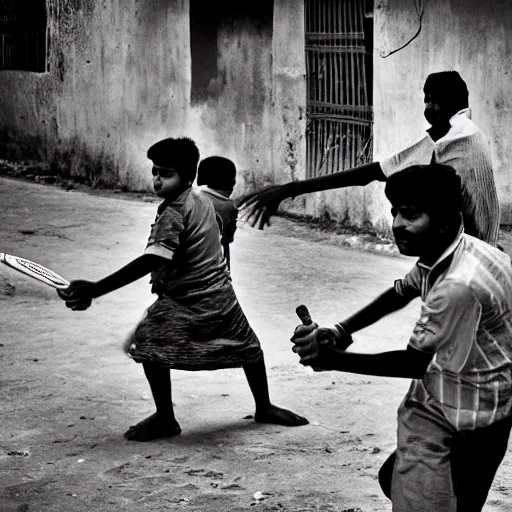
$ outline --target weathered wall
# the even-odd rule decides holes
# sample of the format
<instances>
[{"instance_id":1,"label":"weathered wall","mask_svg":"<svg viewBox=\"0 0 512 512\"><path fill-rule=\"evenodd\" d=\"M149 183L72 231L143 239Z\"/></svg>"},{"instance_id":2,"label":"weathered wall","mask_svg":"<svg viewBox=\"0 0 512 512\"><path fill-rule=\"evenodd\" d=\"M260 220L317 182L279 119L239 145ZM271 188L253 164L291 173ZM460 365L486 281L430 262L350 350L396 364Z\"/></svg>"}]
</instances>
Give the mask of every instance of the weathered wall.
<instances>
[{"instance_id":1,"label":"weathered wall","mask_svg":"<svg viewBox=\"0 0 512 512\"><path fill-rule=\"evenodd\" d=\"M226 10L220 21L218 40L218 79L206 101L193 105L189 110L188 127L198 140L204 157L221 154L235 161L239 172L235 196L275 182L281 182L304 176L305 138L305 72L303 3L295 0L264 1Z\"/></svg>"},{"instance_id":2,"label":"weathered wall","mask_svg":"<svg viewBox=\"0 0 512 512\"><path fill-rule=\"evenodd\" d=\"M42 74L2 70L0 85L0 130L2 134L1 152L12 158L31 158L53 162L54 166L112 184L119 181L138 188L148 183L144 149L159 135L178 133L177 127L185 124L187 116L186 106L189 92L188 37L188 2L179 0L153 0L142 2L136 0L100 2L89 0L48 0L50 40L50 72Z\"/></svg>"},{"instance_id":3,"label":"weathered wall","mask_svg":"<svg viewBox=\"0 0 512 512\"><path fill-rule=\"evenodd\" d=\"M113 0L101 3L90 0L48 0L50 40L50 72L42 74L13 71L0 71L0 156L47 161L59 169L113 185L123 184L136 189L150 186L145 150L160 137L185 134L197 139L203 157L220 153L234 160L240 170L237 194L267 184L305 176L305 82L303 1L277 0L255 13L241 8L225 13L218 28L218 80L209 97L191 106L191 62L188 0ZM512 120L510 88L512 69L512 8L507 0L485 4L477 0L433 0L425 4L422 30L418 38L402 50L384 59L385 54L406 42L417 31L418 21L413 3L408 0L377 0L375 6L374 101L375 116L374 139L376 160L391 153L420 137L427 126L423 118L422 82L430 72L456 68L468 82L473 118L490 139L504 223L512 223L512 177L508 162L512 154L512 141L506 135ZM373 225L382 230L388 229L390 218L382 184L296 198L291 207L308 213L323 214L358 225Z\"/></svg>"},{"instance_id":4,"label":"weathered wall","mask_svg":"<svg viewBox=\"0 0 512 512\"><path fill-rule=\"evenodd\" d=\"M512 124L512 98L510 94L512 70L512 4L507 0L484 2L480 0L432 0L424 3L424 14L421 34L405 48L389 57L385 56L408 41L418 29L418 15L411 0L376 0L374 15L374 161L387 156L405 147L421 137L428 126L423 116L423 83L429 73L452 69L458 70L468 85L473 119L488 136L491 146L496 180L502 211L502 223L512 224L512 169L509 163L512 158L512 139L507 135ZM359 187L310 195L306 202L308 213L326 215L358 226L371 225L384 232L389 231L390 221L389 206L383 192L384 184L376 183L363 188Z\"/></svg>"},{"instance_id":5,"label":"weathered wall","mask_svg":"<svg viewBox=\"0 0 512 512\"><path fill-rule=\"evenodd\" d=\"M297 179L304 179L306 175L306 140L305 136L306 126L306 75L304 27L304 8L303 1L291 0L274 0L273 47L273 151L274 183L281 183ZM293 200L288 201L283 205L287 211L303 213L305 208L306 197L302 196Z\"/></svg>"},{"instance_id":6,"label":"weathered wall","mask_svg":"<svg viewBox=\"0 0 512 512\"><path fill-rule=\"evenodd\" d=\"M227 8L221 18L218 30L218 79L209 96L204 101L189 108L189 131L193 133L200 145L202 156L222 155L233 160L239 171L239 182L237 192L253 186L260 187L273 179L272 146L272 3L267 1L265 6L253 9L249 8Z\"/></svg>"},{"instance_id":7,"label":"weathered wall","mask_svg":"<svg viewBox=\"0 0 512 512\"><path fill-rule=\"evenodd\" d=\"M429 73L452 69L459 72L468 85L472 118L490 140L496 181L502 212L502 223L512 223L512 170L510 163L512 156L512 140L508 135L512 121L512 97L510 93L512 82L512 5L509 0L494 0L488 3L477 0L433 0L426 2L422 30L418 38L404 49L386 58L381 57L405 43L417 30L418 20L411 0L377 0L375 4L374 106L375 110L374 138L376 159L389 154L418 139L428 126L423 116L423 83ZM368 204L375 222L387 222L389 217L381 186L376 186Z\"/></svg>"},{"instance_id":8,"label":"weathered wall","mask_svg":"<svg viewBox=\"0 0 512 512\"><path fill-rule=\"evenodd\" d=\"M0 71L0 156L16 159L31 159L49 162L57 169L111 185L124 185L137 189L149 187L150 180L145 152L150 144L162 137L188 135L197 141L203 157L220 154L233 159L240 170L238 193L273 182L299 175L304 151L304 109L296 100L304 97L303 30L294 30L303 24L301 1L278 0L274 17L272 1L266 0L253 7L227 2L222 9L218 29L218 77L205 100L191 104L191 66L189 0L111 0L107 2L88 0L49 0L50 72L41 74L15 71Z\"/></svg>"},{"instance_id":9,"label":"weathered wall","mask_svg":"<svg viewBox=\"0 0 512 512\"><path fill-rule=\"evenodd\" d=\"M305 140L306 118L306 91L304 37L304 7L302 1L290 0L276 0L274 6L273 69L274 91L273 106L275 134L274 139L274 147L275 155L274 162L276 166L275 177L276 182L288 181L292 179L300 179L305 177L305 158L306 144Z\"/></svg>"}]
</instances>

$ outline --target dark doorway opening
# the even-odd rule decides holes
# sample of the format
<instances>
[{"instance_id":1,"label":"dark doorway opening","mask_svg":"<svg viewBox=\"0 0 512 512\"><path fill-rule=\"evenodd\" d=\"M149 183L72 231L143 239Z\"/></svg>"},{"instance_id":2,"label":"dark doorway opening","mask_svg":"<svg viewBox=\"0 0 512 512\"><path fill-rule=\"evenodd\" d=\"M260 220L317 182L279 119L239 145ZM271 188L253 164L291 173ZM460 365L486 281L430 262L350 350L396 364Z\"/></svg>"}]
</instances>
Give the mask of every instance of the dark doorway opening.
<instances>
[{"instance_id":1,"label":"dark doorway opening","mask_svg":"<svg viewBox=\"0 0 512 512\"><path fill-rule=\"evenodd\" d=\"M36 72L46 72L48 59L47 54L47 16L45 0L0 0L0 70L20 70Z\"/></svg>"},{"instance_id":2,"label":"dark doorway opening","mask_svg":"<svg viewBox=\"0 0 512 512\"><path fill-rule=\"evenodd\" d=\"M209 96L209 90L218 78L218 40L219 10L218 4L209 0L190 0L190 37L192 74L191 79L191 99L192 103L203 101Z\"/></svg>"}]
</instances>

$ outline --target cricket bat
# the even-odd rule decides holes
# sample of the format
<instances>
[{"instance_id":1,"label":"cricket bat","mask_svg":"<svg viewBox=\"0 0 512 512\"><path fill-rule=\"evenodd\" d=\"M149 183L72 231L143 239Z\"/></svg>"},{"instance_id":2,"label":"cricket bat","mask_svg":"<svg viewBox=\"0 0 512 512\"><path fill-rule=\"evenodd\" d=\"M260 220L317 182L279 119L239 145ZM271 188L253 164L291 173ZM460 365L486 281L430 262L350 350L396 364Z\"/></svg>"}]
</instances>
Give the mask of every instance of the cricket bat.
<instances>
[{"instance_id":1,"label":"cricket bat","mask_svg":"<svg viewBox=\"0 0 512 512\"><path fill-rule=\"evenodd\" d=\"M65 279L51 270L39 264L24 258L5 253L0 253L0 262L13 269L25 275L41 282L56 289L64 289L68 287L70 283Z\"/></svg>"}]
</instances>

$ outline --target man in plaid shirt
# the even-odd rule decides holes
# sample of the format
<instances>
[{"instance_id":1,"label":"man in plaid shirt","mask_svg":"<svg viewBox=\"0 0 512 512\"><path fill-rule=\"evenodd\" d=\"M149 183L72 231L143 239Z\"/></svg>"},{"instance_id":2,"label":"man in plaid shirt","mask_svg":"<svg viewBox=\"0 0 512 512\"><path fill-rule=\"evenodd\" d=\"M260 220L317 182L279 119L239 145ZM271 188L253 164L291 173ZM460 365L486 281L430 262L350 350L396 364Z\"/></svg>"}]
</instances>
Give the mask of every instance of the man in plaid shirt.
<instances>
[{"instance_id":1,"label":"man in plaid shirt","mask_svg":"<svg viewBox=\"0 0 512 512\"><path fill-rule=\"evenodd\" d=\"M385 464L390 470L390 485L381 469L381 485L393 504L393 512L481 512L496 472L506 452L512 423L512 268L510 259L504 252L463 232L461 209L461 179L452 168L442 164L410 167L389 176L385 191L392 205L393 231L400 253L410 256L419 256L419 260L410 272L376 300L352 316L328 329L341 341L350 340L351 334L373 323L385 315L402 307L416 297L422 297L422 309L406 350L373 354L362 354L347 352L319 344L323 328L316 325L298 327L292 339L295 344L293 350L301 356L301 363L317 369L334 370L381 376L413 378L411 386L398 411L397 451Z\"/></svg>"}]
</instances>

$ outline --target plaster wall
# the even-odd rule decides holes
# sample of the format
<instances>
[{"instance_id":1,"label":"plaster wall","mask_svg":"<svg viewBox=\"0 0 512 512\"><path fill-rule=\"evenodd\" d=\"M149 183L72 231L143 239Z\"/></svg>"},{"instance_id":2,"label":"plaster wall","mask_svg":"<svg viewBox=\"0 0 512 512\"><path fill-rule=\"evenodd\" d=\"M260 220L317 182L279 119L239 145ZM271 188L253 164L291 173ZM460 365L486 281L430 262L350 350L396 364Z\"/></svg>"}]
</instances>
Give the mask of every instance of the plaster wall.
<instances>
[{"instance_id":1,"label":"plaster wall","mask_svg":"<svg viewBox=\"0 0 512 512\"><path fill-rule=\"evenodd\" d=\"M274 182L298 176L303 168L305 108L302 1L282 0L260 2L259 7L224 7L217 26L217 76L203 101L191 103L191 66L189 0L113 0L98 2L91 0L48 0L49 72L0 71L0 157L45 162L60 173L84 177L93 183L137 189L149 189L151 182L146 152L148 146L162 137L186 135L197 141L203 157L220 154L234 160L239 170L239 193Z\"/></svg>"}]
</instances>

